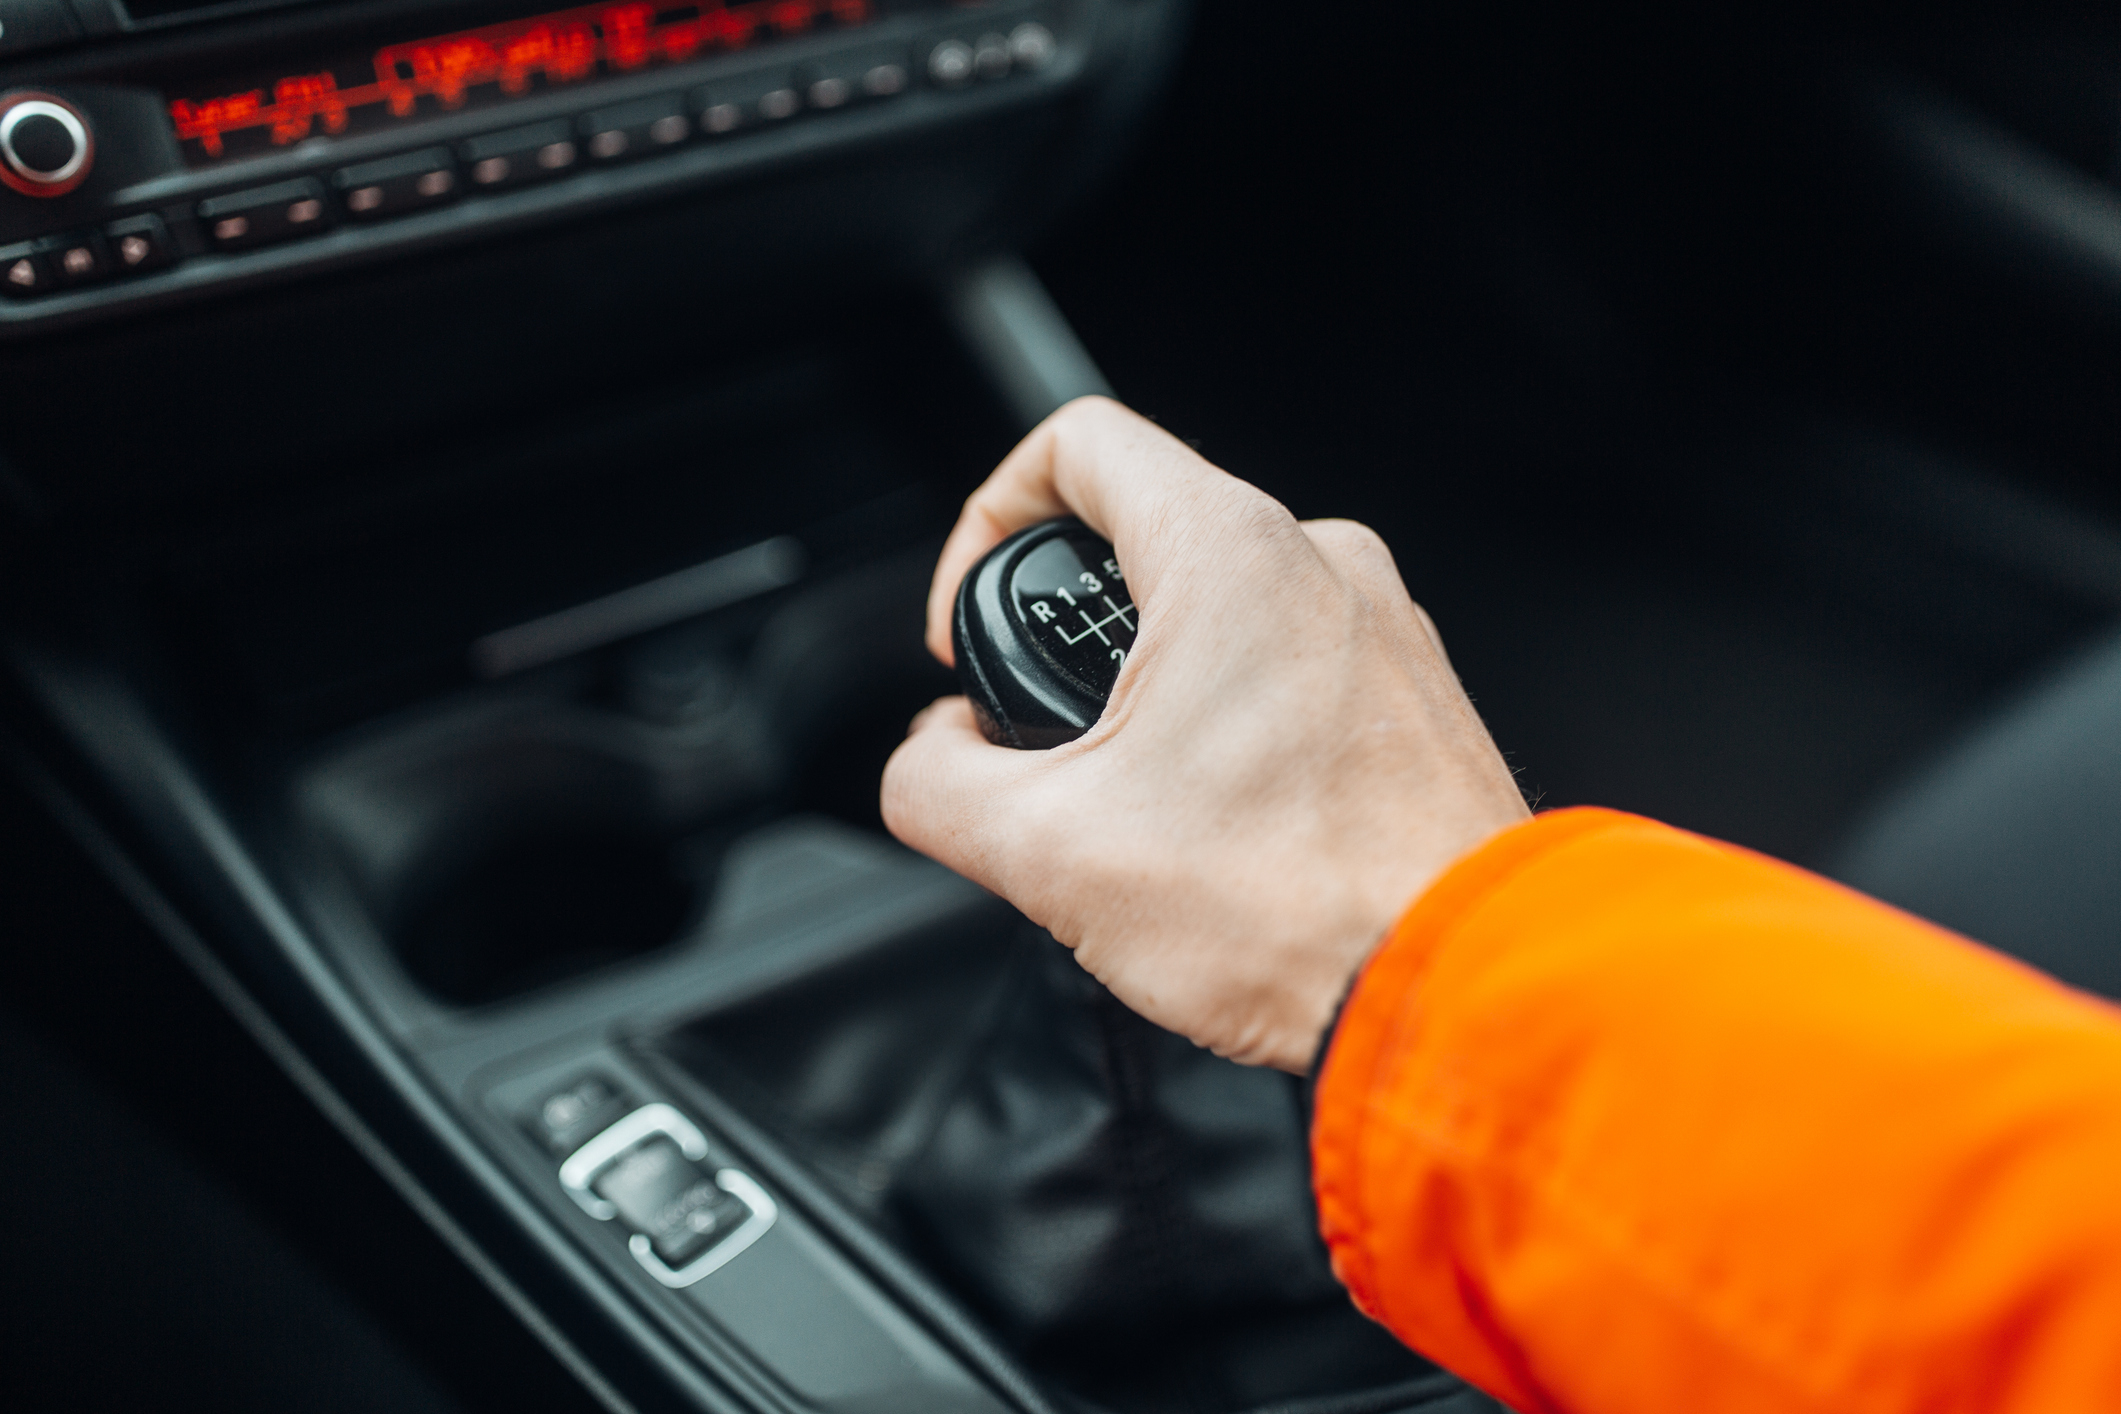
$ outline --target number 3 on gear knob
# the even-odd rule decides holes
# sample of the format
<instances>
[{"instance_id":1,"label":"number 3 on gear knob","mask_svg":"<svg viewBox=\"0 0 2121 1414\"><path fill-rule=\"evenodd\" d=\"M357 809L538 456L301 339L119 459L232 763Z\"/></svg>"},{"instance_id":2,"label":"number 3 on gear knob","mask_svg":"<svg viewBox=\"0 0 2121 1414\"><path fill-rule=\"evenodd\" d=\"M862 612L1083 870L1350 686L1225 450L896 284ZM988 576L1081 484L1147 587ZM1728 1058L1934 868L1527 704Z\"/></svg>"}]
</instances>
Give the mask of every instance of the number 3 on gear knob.
<instances>
[{"instance_id":1,"label":"number 3 on gear knob","mask_svg":"<svg viewBox=\"0 0 2121 1414\"><path fill-rule=\"evenodd\" d=\"M1082 736L1098 719L1137 636L1139 618L1111 545L1073 518L1049 521L1019 532L995 547L968 573L959 588L953 619L953 638L959 678L985 736L996 744L1021 749L1046 750Z\"/></svg>"}]
</instances>

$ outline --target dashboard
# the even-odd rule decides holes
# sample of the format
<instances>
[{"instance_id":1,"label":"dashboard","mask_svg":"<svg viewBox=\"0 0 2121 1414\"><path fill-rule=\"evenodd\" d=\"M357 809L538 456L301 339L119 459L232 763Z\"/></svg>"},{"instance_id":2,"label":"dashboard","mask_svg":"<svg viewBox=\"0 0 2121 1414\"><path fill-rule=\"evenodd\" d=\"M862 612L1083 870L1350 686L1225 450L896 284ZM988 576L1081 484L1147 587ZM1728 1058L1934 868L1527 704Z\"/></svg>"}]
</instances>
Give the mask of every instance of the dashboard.
<instances>
[{"instance_id":1,"label":"dashboard","mask_svg":"<svg viewBox=\"0 0 2121 1414\"><path fill-rule=\"evenodd\" d=\"M1125 39L1112 22L1125 0L715 0L670 6L638 0L547 10L543 0L345 5L116 5L104 0L19 0L0 14L0 335L23 335L597 210L612 204L710 187L827 153L1037 106L1079 87L1103 46Z\"/></svg>"}]
</instances>

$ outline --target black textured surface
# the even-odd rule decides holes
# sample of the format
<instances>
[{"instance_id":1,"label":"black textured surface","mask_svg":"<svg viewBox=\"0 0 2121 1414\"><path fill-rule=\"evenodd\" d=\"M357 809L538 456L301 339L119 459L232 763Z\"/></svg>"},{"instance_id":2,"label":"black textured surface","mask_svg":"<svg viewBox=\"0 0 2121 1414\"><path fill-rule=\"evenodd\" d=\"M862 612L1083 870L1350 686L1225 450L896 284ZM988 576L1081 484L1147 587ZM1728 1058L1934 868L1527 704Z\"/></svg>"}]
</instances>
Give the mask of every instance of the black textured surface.
<instances>
[{"instance_id":1,"label":"black textured surface","mask_svg":"<svg viewBox=\"0 0 2121 1414\"><path fill-rule=\"evenodd\" d=\"M1435 1369L1356 1312L1330 1273L1312 1206L1300 1086L1291 1076L1227 1063L1131 1014L1042 932L1006 923L899 939L698 1022L665 1044L671 1055L775 1129L985 1321L1036 1373L1101 1409L1219 1414L1317 1400L1321 1409L1436 1377ZM1432 1382L1382 1405L1395 1409L1437 1394Z\"/></svg>"}]
</instances>

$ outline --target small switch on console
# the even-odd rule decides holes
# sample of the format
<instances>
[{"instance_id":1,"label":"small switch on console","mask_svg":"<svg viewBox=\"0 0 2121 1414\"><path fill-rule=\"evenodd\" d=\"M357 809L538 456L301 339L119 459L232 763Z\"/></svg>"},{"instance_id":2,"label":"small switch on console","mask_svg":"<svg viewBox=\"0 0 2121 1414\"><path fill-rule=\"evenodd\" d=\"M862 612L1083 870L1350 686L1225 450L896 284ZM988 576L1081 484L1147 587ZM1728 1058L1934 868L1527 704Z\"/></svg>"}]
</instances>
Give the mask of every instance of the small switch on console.
<instances>
[{"instance_id":1,"label":"small switch on console","mask_svg":"<svg viewBox=\"0 0 2121 1414\"><path fill-rule=\"evenodd\" d=\"M631 1233L626 1244L637 1262L660 1284L674 1289L692 1285L744 1252L775 1224L779 1209L770 1195L745 1173L730 1167L710 1167L708 1139L691 1120L669 1104L649 1103L617 1119L576 1150L559 1166L561 1188L590 1216L606 1223L618 1218Z\"/></svg>"},{"instance_id":2,"label":"small switch on console","mask_svg":"<svg viewBox=\"0 0 2121 1414\"><path fill-rule=\"evenodd\" d=\"M735 1232L752 1214L748 1206L718 1185L709 1173L686 1158L672 1138L656 1137L634 1149L606 1168L592 1186L596 1193L611 1203L626 1226L646 1237L652 1251L669 1268L680 1268Z\"/></svg>"},{"instance_id":3,"label":"small switch on console","mask_svg":"<svg viewBox=\"0 0 2121 1414\"><path fill-rule=\"evenodd\" d=\"M633 1100L608 1079L598 1075L586 1075L545 1098L525 1123L535 1138L558 1158L579 1149L589 1138L607 1128L633 1107Z\"/></svg>"}]
</instances>

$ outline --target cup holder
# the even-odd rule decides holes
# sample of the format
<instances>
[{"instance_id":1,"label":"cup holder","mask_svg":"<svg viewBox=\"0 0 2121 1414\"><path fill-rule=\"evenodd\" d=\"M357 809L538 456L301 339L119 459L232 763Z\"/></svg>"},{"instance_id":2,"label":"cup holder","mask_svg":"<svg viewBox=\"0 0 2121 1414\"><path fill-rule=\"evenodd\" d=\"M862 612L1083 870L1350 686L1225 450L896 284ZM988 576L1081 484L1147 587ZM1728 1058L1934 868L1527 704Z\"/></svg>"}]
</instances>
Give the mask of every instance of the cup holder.
<instances>
[{"instance_id":1,"label":"cup holder","mask_svg":"<svg viewBox=\"0 0 2121 1414\"><path fill-rule=\"evenodd\" d=\"M784 814L817 813L876 830L881 766L914 713L953 684L922 648L922 612L931 558L926 552L869 565L796 593L748 633L700 620L527 683L500 685L366 732L301 775L298 804L405 973L434 998L459 1006L487 1004L661 948L691 935L709 913L721 856L739 834Z\"/></svg>"},{"instance_id":2,"label":"cup holder","mask_svg":"<svg viewBox=\"0 0 2121 1414\"><path fill-rule=\"evenodd\" d=\"M526 991L592 969L650 952L680 937L701 906L705 888L679 871L661 840L583 831L561 831L498 844L468 860L407 901L392 937L404 968L432 994L458 1005L477 1005Z\"/></svg>"}]
</instances>

